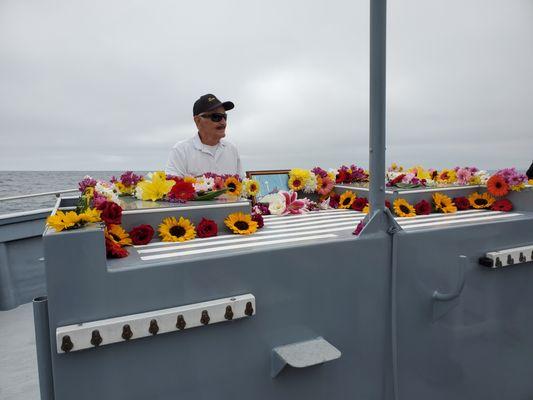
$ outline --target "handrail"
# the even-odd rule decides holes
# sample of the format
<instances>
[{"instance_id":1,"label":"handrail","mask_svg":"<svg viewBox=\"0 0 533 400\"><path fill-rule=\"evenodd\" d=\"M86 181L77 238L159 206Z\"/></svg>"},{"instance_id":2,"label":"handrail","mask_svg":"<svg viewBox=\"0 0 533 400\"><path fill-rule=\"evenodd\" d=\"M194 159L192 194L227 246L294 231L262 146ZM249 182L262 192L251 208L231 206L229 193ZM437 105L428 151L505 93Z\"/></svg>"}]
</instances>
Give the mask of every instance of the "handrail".
<instances>
[{"instance_id":1,"label":"handrail","mask_svg":"<svg viewBox=\"0 0 533 400\"><path fill-rule=\"evenodd\" d=\"M30 198L44 196L54 195L58 198L60 194L64 193L68 193L80 191L77 189L66 189L64 190L59 190L48 192L24 195L0 198L0 201L17 200L17 199Z\"/></svg>"}]
</instances>

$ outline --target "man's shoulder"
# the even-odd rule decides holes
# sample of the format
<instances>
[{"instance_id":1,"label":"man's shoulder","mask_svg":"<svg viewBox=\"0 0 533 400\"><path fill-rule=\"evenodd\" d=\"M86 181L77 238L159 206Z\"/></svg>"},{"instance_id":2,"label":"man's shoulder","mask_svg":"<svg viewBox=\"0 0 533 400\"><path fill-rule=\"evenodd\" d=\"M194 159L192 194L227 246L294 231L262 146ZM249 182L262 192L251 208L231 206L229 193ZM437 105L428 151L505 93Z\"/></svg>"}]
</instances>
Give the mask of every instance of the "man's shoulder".
<instances>
[{"instance_id":1,"label":"man's shoulder","mask_svg":"<svg viewBox=\"0 0 533 400\"><path fill-rule=\"evenodd\" d=\"M175 149L179 150L182 149L187 149L193 147L194 147L194 137L192 137L187 139L181 140L175 143L172 148Z\"/></svg>"}]
</instances>

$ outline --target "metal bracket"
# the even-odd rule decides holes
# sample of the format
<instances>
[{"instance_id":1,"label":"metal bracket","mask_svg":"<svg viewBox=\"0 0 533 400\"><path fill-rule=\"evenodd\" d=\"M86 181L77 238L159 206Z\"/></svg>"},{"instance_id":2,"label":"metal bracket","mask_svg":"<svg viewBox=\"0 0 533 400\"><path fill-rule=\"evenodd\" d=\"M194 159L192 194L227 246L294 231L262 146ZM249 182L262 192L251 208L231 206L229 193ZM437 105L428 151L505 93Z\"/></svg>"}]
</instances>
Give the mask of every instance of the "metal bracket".
<instances>
[{"instance_id":1,"label":"metal bracket","mask_svg":"<svg viewBox=\"0 0 533 400\"><path fill-rule=\"evenodd\" d=\"M467 257L462 254L459 258L459 278L455 290L448 293L442 293L437 290L434 291L432 296L433 302L433 322L434 322L446 315L449 311L458 305L459 301L459 297L464 288L466 278L465 273L467 266Z\"/></svg>"},{"instance_id":2,"label":"metal bracket","mask_svg":"<svg viewBox=\"0 0 533 400\"><path fill-rule=\"evenodd\" d=\"M271 361L271 377L275 378L283 369L287 365L297 368L303 368L320 364L337 359L341 357L341 352L331 344L321 337L310 340L299 342L277 347L272 350Z\"/></svg>"}]
</instances>

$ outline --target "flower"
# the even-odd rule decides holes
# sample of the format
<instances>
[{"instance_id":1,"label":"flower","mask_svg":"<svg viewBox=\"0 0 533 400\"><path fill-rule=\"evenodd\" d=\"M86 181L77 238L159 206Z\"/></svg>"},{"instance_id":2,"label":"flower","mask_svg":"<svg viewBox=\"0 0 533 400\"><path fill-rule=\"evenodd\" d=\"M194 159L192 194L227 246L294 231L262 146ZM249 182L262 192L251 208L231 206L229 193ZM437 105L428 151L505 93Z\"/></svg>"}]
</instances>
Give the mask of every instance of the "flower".
<instances>
[{"instance_id":1,"label":"flower","mask_svg":"<svg viewBox=\"0 0 533 400\"><path fill-rule=\"evenodd\" d=\"M58 211L53 215L49 216L46 221L47 225L53 228L58 232L64 230L78 227L78 223L80 222L80 217L76 212L72 211L65 213L62 211Z\"/></svg>"},{"instance_id":2,"label":"flower","mask_svg":"<svg viewBox=\"0 0 533 400\"><path fill-rule=\"evenodd\" d=\"M399 198L393 201L393 209L396 215L400 217L414 217L416 214L415 208L408 202L405 199Z\"/></svg>"},{"instance_id":3,"label":"flower","mask_svg":"<svg viewBox=\"0 0 533 400\"><path fill-rule=\"evenodd\" d=\"M456 171L452 169L443 169L437 177L436 180L441 183L453 183L455 182L457 178Z\"/></svg>"},{"instance_id":4,"label":"flower","mask_svg":"<svg viewBox=\"0 0 533 400\"><path fill-rule=\"evenodd\" d=\"M180 217L178 221L175 217L166 217L159 226L159 234L163 241L168 242L173 242L177 241L181 242L195 238L196 234L195 228L191 221L182 217Z\"/></svg>"},{"instance_id":5,"label":"flower","mask_svg":"<svg viewBox=\"0 0 533 400\"><path fill-rule=\"evenodd\" d=\"M325 177L317 176L317 190L318 194L322 195L326 195L332 191L334 186L334 181L328 176Z\"/></svg>"},{"instance_id":6,"label":"flower","mask_svg":"<svg viewBox=\"0 0 533 400\"><path fill-rule=\"evenodd\" d=\"M259 193L260 189L260 185L258 181L256 180L250 179L247 179L243 180L243 194L241 194L245 197L254 197Z\"/></svg>"},{"instance_id":7,"label":"flower","mask_svg":"<svg viewBox=\"0 0 533 400\"><path fill-rule=\"evenodd\" d=\"M284 197L285 207L284 214L290 213L291 214L300 214L304 213L308 211L307 206L307 202L304 200L297 200L297 192L289 191L291 192L281 191L277 193Z\"/></svg>"},{"instance_id":8,"label":"flower","mask_svg":"<svg viewBox=\"0 0 533 400\"><path fill-rule=\"evenodd\" d=\"M238 196L240 196L242 188L242 185L238 178L237 178L233 176L229 176L225 181L225 185L228 189L227 193L231 195Z\"/></svg>"},{"instance_id":9,"label":"flower","mask_svg":"<svg viewBox=\"0 0 533 400\"><path fill-rule=\"evenodd\" d=\"M463 211L463 210L467 210L470 208L470 204L469 200L465 197L456 197L453 199L453 203L456 205L457 209Z\"/></svg>"},{"instance_id":10,"label":"flower","mask_svg":"<svg viewBox=\"0 0 533 400\"><path fill-rule=\"evenodd\" d=\"M113 224L108 225L104 232L107 239L109 239L113 241L119 245L122 246L132 245L132 241L128 233L119 225Z\"/></svg>"},{"instance_id":11,"label":"flower","mask_svg":"<svg viewBox=\"0 0 533 400\"><path fill-rule=\"evenodd\" d=\"M308 179L305 182L305 184L303 190L306 193L311 193L316 192L318 180L317 182L317 176L313 173L311 172Z\"/></svg>"},{"instance_id":12,"label":"flower","mask_svg":"<svg viewBox=\"0 0 533 400\"><path fill-rule=\"evenodd\" d=\"M95 187L94 186L95 198L98 195L105 198L105 200L117 203L119 203L119 199L118 194L114 185L104 181L98 181Z\"/></svg>"},{"instance_id":13,"label":"flower","mask_svg":"<svg viewBox=\"0 0 533 400\"><path fill-rule=\"evenodd\" d=\"M129 233L130 237L132 241L133 245L143 245L148 244L152 239L154 234L154 230L151 225L146 224L142 224L133 228Z\"/></svg>"},{"instance_id":14,"label":"flower","mask_svg":"<svg viewBox=\"0 0 533 400\"><path fill-rule=\"evenodd\" d=\"M435 209L443 213L455 213L457 210L457 208L451 199L451 198L441 193L436 193L432 196Z\"/></svg>"},{"instance_id":15,"label":"flower","mask_svg":"<svg viewBox=\"0 0 533 400\"><path fill-rule=\"evenodd\" d=\"M188 201L194 199L196 195L195 189L192 183L185 181L179 178L174 179L175 182L170 191L168 195L169 200L176 201Z\"/></svg>"},{"instance_id":16,"label":"flower","mask_svg":"<svg viewBox=\"0 0 533 400\"><path fill-rule=\"evenodd\" d=\"M144 180L138 183L135 193L137 198L143 200L147 200L156 201L161 199L168 194L176 182L171 179L167 179L165 173L162 171L158 171L151 174L151 179Z\"/></svg>"},{"instance_id":17,"label":"flower","mask_svg":"<svg viewBox=\"0 0 533 400\"><path fill-rule=\"evenodd\" d=\"M364 220L361 220L356 227L353 233L353 235L359 235L363 229L365 225L365 224Z\"/></svg>"},{"instance_id":18,"label":"flower","mask_svg":"<svg viewBox=\"0 0 533 400\"><path fill-rule=\"evenodd\" d=\"M425 200L422 200L415 204L414 208L417 215L429 215L431 212L431 204Z\"/></svg>"},{"instance_id":19,"label":"flower","mask_svg":"<svg viewBox=\"0 0 533 400\"><path fill-rule=\"evenodd\" d=\"M252 217L248 214L239 212L230 214L225 220L224 223L233 233L237 234L246 235L254 233L258 227L258 223L252 220Z\"/></svg>"},{"instance_id":20,"label":"flower","mask_svg":"<svg viewBox=\"0 0 533 400\"><path fill-rule=\"evenodd\" d=\"M253 221L257 222L257 227L260 229L264 227L264 220L261 214L257 214L253 213L251 218L252 218Z\"/></svg>"},{"instance_id":21,"label":"flower","mask_svg":"<svg viewBox=\"0 0 533 400\"><path fill-rule=\"evenodd\" d=\"M307 186L308 182L313 174L309 171L304 169L298 168L294 168L289 171L289 175L288 186L290 190L296 191L303 190ZM316 176L315 178L314 180L316 180ZM316 189L316 183L315 186Z\"/></svg>"},{"instance_id":22,"label":"flower","mask_svg":"<svg viewBox=\"0 0 533 400\"><path fill-rule=\"evenodd\" d=\"M197 227L197 234L199 238L205 238L210 237L217 236L218 232L218 227L214 220L207 219L203 218L200 222Z\"/></svg>"},{"instance_id":23,"label":"flower","mask_svg":"<svg viewBox=\"0 0 533 400\"><path fill-rule=\"evenodd\" d=\"M88 175L86 175L80 183L79 181L79 191L83 193L89 187L95 187L97 183L97 181L90 176Z\"/></svg>"},{"instance_id":24,"label":"flower","mask_svg":"<svg viewBox=\"0 0 533 400\"><path fill-rule=\"evenodd\" d=\"M500 175L496 174L491 176L487 182L487 188L490 194L494 196L499 197L506 196L509 192L509 186L505 179Z\"/></svg>"},{"instance_id":25,"label":"flower","mask_svg":"<svg viewBox=\"0 0 533 400\"><path fill-rule=\"evenodd\" d=\"M128 251L120 246L120 245L111 239L110 239L106 237L105 241L106 249L106 254L108 258L122 258L128 256Z\"/></svg>"},{"instance_id":26,"label":"flower","mask_svg":"<svg viewBox=\"0 0 533 400\"><path fill-rule=\"evenodd\" d=\"M294 191L298 191L303 189L305 185L305 181L300 178L302 177L298 176L291 176L288 181L288 188Z\"/></svg>"},{"instance_id":27,"label":"flower","mask_svg":"<svg viewBox=\"0 0 533 400\"><path fill-rule=\"evenodd\" d=\"M368 199L365 197L357 197L353 202L351 206L351 209L358 211L362 211L368 203Z\"/></svg>"},{"instance_id":28,"label":"flower","mask_svg":"<svg viewBox=\"0 0 533 400\"><path fill-rule=\"evenodd\" d=\"M495 211L499 211L508 212L513 210L513 204L507 199L499 199L501 200L497 200L491 205L491 210Z\"/></svg>"},{"instance_id":29,"label":"flower","mask_svg":"<svg viewBox=\"0 0 533 400\"><path fill-rule=\"evenodd\" d=\"M102 203L97 207L101 212L101 219L107 224L121 224L122 212L122 207L115 203L110 201L106 201Z\"/></svg>"},{"instance_id":30,"label":"flower","mask_svg":"<svg viewBox=\"0 0 533 400\"><path fill-rule=\"evenodd\" d=\"M79 213L80 222L85 223L91 223L100 222L101 220L101 211L97 209L92 208L88 208L84 213Z\"/></svg>"},{"instance_id":31,"label":"flower","mask_svg":"<svg viewBox=\"0 0 533 400\"><path fill-rule=\"evenodd\" d=\"M478 209L488 208L494 203L495 199L488 193L478 194L480 193L476 192L471 195L470 195L468 199L472 207Z\"/></svg>"},{"instance_id":32,"label":"flower","mask_svg":"<svg viewBox=\"0 0 533 400\"><path fill-rule=\"evenodd\" d=\"M337 208L339 205L339 201L340 197L337 193L333 192L331 192L329 196L329 204L331 208Z\"/></svg>"},{"instance_id":33,"label":"flower","mask_svg":"<svg viewBox=\"0 0 533 400\"><path fill-rule=\"evenodd\" d=\"M356 196L353 192L349 191L346 191L340 196L338 208L345 209L346 209L350 208L352 204L355 200Z\"/></svg>"}]
</instances>

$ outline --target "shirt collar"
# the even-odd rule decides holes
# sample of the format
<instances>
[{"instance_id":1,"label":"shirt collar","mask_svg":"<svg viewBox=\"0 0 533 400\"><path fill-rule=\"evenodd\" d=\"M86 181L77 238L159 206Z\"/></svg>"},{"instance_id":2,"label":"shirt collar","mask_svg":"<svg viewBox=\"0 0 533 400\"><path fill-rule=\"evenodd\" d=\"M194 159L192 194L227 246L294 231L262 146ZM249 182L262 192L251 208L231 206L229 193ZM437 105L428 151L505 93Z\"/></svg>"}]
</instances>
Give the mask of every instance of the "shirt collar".
<instances>
[{"instance_id":1,"label":"shirt collar","mask_svg":"<svg viewBox=\"0 0 533 400\"><path fill-rule=\"evenodd\" d=\"M193 144L196 149L202 151L203 149L203 143L201 142L199 134L198 133L194 136L193 140ZM227 146L226 145L224 140L222 138L219 142L219 144L223 147Z\"/></svg>"}]
</instances>

